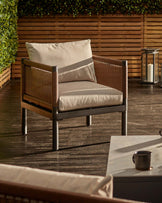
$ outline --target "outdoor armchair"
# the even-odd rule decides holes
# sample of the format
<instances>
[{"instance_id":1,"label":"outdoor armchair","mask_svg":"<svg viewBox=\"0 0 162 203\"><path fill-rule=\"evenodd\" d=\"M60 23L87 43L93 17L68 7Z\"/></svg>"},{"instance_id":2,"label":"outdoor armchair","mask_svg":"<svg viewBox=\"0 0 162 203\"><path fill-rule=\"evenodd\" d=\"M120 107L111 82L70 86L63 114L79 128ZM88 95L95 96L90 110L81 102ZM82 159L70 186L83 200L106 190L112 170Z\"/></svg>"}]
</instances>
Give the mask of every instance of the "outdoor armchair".
<instances>
[{"instance_id":1,"label":"outdoor armchair","mask_svg":"<svg viewBox=\"0 0 162 203\"><path fill-rule=\"evenodd\" d=\"M122 117L122 135L127 135L127 85L127 61L113 60L105 57L92 55L90 40L80 40L82 41L59 43L49 43L45 44L41 43L26 43L27 48L30 60L26 59L22 59L21 93L22 130L22 134L27 134L27 109L35 112L51 119L53 128L53 150L59 150L59 136L58 121L64 119L82 116L86 116L87 126L91 125L91 115L104 114L104 113L121 112Z\"/></svg>"}]
</instances>

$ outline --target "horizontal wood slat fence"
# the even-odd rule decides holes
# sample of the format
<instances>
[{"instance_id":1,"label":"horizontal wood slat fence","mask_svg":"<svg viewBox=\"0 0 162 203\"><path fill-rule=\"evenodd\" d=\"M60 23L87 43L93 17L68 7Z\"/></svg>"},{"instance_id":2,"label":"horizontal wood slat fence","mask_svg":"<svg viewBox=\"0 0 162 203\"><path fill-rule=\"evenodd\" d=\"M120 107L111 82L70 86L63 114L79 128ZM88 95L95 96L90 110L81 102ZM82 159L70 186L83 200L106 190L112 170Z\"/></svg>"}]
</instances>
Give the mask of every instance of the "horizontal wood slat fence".
<instances>
[{"instance_id":1,"label":"horizontal wood slat fence","mask_svg":"<svg viewBox=\"0 0 162 203\"><path fill-rule=\"evenodd\" d=\"M43 43L56 42L61 42L86 39L91 39L92 49L94 54L105 56L115 59L124 59L128 60L129 70L129 77L140 77L141 73L141 49L145 47L160 47L162 43L162 36L159 34L162 30L161 26L162 24L161 15L157 16L157 15L148 16L138 15L129 16L119 15L107 15L105 16L82 16L74 18L69 16L44 17L42 18L22 18L18 20L18 30L19 44L17 56L15 64L12 65L12 77L16 78L20 77L20 65L22 57L27 57L27 54L25 46L25 42L39 42Z\"/></svg>"},{"instance_id":2,"label":"horizontal wood slat fence","mask_svg":"<svg viewBox=\"0 0 162 203\"><path fill-rule=\"evenodd\" d=\"M160 15L148 15L144 20L144 47L155 48L161 49L159 51L159 60L160 66L161 68L162 60L162 14L158 14Z\"/></svg>"}]
</instances>

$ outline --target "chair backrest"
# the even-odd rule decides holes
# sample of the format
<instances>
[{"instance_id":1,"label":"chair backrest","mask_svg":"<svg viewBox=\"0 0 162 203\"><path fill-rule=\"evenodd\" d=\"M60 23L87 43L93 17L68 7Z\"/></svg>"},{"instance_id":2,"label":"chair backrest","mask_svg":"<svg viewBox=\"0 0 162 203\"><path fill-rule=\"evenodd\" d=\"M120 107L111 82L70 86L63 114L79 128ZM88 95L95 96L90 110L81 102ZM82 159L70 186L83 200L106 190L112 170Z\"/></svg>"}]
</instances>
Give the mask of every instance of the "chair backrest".
<instances>
[{"instance_id":1,"label":"chair backrest","mask_svg":"<svg viewBox=\"0 0 162 203\"><path fill-rule=\"evenodd\" d=\"M85 175L68 173L64 173L45 170L9 165L4 164L0 164L0 202L12 202L16 203L23 202L21 203L31 202L35 203L39 201L43 203L51 202L56 203L60 202L63 203L67 202L76 203L84 203L82 202L91 203L132 203L137 201L135 201L112 198L112 176L108 176L104 177L100 176Z\"/></svg>"},{"instance_id":2,"label":"chair backrest","mask_svg":"<svg viewBox=\"0 0 162 203\"><path fill-rule=\"evenodd\" d=\"M20 203L32 202L35 203L39 202L44 203L59 203L57 202L66 203L68 202L73 203L123 203L136 203L136 201L127 200L114 198L107 198L96 196L92 196L83 194L61 191L53 189L54 190L50 190L46 188L42 189L42 188L30 186L19 184L14 183L6 182L0 180L0 202L7 203L9 202Z\"/></svg>"},{"instance_id":3,"label":"chair backrest","mask_svg":"<svg viewBox=\"0 0 162 203\"><path fill-rule=\"evenodd\" d=\"M48 201L62 199L64 203L65 199L64 196L71 198L77 198L80 196L87 197L92 196L110 198L112 197L112 176L105 176L107 177L87 175L68 173L58 172L45 170L37 169L26 167L14 166L12 165L0 164L0 194L13 196L13 198L20 197L32 199L36 199L44 201Z\"/></svg>"},{"instance_id":4,"label":"chair backrest","mask_svg":"<svg viewBox=\"0 0 162 203\"><path fill-rule=\"evenodd\" d=\"M58 67L59 77L59 82L79 81L84 80L96 81L92 56L92 53L91 46L89 38L88 40L75 41L71 42L57 43L30 43L26 42L26 47L28 52L29 58L32 61L40 63L47 65L56 66Z\"/></svg>"}]
</instances>

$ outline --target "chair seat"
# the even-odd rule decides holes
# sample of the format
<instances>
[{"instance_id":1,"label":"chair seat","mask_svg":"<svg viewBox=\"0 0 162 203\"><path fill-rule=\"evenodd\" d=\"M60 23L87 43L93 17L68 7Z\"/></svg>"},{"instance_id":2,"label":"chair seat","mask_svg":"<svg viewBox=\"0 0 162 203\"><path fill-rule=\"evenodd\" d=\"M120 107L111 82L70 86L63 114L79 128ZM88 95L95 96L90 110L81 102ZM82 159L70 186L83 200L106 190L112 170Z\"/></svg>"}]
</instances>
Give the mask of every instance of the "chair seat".
<instances>
[{"instance_id":1,"label":"chair seat","mask_svg":"<svg viewBox=\"0 0 162 203\"><path fill-rule=\"evenodd\" d=\"M59 111L66 111L80 109L93 107L110 106L117 105L121 105L123 102L123 93L120 91L116 89L99 84L94 82L86 81L78 81L74 82L70 82L60 83L59 86Z\"/></svg>"}]
</instances>

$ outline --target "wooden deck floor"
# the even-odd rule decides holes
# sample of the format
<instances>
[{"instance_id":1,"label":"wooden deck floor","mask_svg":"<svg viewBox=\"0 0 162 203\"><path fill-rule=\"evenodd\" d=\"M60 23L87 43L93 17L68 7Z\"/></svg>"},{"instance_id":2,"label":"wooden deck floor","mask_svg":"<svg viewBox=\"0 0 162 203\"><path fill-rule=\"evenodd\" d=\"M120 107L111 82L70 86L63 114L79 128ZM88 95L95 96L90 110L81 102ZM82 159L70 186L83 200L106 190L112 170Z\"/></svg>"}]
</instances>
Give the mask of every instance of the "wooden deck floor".
<instances>
[{"instance_id":1,"label":"wooden deck floor","mask_svg":"<svg viewBox=\"0 0 162 203\"><path fill-rule=\"evenodd\" d=\"M120 135L120 113L115 113L96 116L93 116L93 125L90 127L86 127L85 123L86 121L84 117L64 120L59 123L60 133L60 151L54 152L52 150L52 129L50 120L31 112L28 112L28 137L21 136L20 113L19 80L13 80L0 91L0 159L1 163L5 163L17 165L33 167L58 171L71 172L86 174L105 175L106 171L109 148L109 143L111 135ZM131 80L129 82L129 96L128 119L128 135L157 135L161 127L162 129L162 88L157 86L143 85L137 80Z\"/></svg>"}]
</instances>

